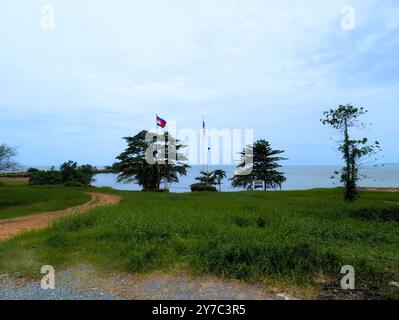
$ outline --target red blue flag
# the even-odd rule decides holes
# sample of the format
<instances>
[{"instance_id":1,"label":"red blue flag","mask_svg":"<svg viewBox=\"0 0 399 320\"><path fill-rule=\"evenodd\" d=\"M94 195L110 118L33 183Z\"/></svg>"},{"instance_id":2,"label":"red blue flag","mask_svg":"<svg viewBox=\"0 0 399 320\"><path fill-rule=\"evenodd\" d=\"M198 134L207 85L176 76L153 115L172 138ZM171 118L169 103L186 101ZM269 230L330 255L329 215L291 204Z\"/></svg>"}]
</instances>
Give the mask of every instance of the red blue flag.
<instances>
[{"instance_id":1,"label":"red blue flag","mask_svg":"<svg viewBox=\"0 0 399 320\"><path fill-rule=\"evenodd\" d=\"M156 122L157 126L164 128L165 128L165 127L167 123L165 120L161 118L157 115L156 118Z\"/></svg>"}]
</instances>

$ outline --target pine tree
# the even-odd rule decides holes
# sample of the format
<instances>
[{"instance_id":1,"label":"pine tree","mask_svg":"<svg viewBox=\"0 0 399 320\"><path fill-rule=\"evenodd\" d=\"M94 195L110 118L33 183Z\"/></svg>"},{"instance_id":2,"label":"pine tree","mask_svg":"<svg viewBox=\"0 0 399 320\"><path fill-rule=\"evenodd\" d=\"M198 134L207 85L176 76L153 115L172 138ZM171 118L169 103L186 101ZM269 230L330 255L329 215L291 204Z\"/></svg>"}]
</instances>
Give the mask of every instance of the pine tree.
<instances>
[{"instance_id":1,"label":"pine tree","mask_svg":"<svg viewBox=\"0 0 399 320\"><path fill-rule=\"evenodd\" d=\"M286 179L283 172L277 170L282 166L277 162L288 159L278 156L286 151L282 150L273 150L269 142L263 139L257 141L252 145L247 145L241 153L241 164L237 166L237 172L248 166L249 155L252 155L252 169L249 174L241 175L237 174L231 179L233 187L240 187L248 189L251 189L254 181L263 181L265 190L268 189L276 189L281 188L282 183L286 181Z\"/></svg>"}]
</instances>

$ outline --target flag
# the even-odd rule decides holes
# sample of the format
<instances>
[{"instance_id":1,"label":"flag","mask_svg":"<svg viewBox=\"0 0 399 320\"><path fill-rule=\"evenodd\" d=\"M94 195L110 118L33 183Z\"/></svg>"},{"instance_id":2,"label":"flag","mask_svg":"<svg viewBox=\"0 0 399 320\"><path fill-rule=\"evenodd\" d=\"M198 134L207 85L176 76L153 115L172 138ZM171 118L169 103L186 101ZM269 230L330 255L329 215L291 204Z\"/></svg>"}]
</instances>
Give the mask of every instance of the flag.
<instances>
[{"instance_id":1,"label":"flag","mask_svg":"<svg viewBox=\"0 0 399 320\"><path fill-rule=\"evenodd\" d=\"M160 128L165 128L165 127L167 123L164 119L160 118L157 114L156 118L156 122L157 126L162 127Z\"/></svg>"}]
</instances>

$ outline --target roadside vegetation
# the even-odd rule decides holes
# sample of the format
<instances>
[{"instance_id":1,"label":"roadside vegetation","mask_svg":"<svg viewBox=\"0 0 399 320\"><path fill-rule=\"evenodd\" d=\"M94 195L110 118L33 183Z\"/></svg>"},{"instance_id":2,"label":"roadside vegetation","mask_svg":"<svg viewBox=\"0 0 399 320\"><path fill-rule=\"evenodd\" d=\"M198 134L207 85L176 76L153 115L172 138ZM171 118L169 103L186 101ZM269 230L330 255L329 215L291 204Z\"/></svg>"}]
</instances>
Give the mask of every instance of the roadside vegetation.
<instances>
[{"instance_id":1,"label":"roadside vegetation","mask_svg":"<svg viewBox=\"0 0 399 320\"><path fill-rule=\"evenodd\" d=\"M355 203L342 202L344 189L326 189L303 191L263 192L249 191L233 193L188 193L184 194L127 192L99 188L103 192L112 192L123 196L123 200L117 206L97 208L87 213L66 218L55 223L53 227L46 230L27 233L0 244L0 272L15 272L37 276L42 265L50 264L58 269L79 263L88 263L108 272L113 270L137 273L145 273L158 270L174 272L182 270L197 274L214 274L220 277L243 279L249 282L268 282L313 285L320 279L336 280L341 278L340 270L343 265L353 265L356 272L357 288L375 286L383 293L389 281L397 281L399 277L399 236L397 219L381 219L381 215L399 216L399 204L386 202L399 202L399 193L362 192L362 197ZM361 213L375 207L377 215Z\"/></svg>"}]
</instances>

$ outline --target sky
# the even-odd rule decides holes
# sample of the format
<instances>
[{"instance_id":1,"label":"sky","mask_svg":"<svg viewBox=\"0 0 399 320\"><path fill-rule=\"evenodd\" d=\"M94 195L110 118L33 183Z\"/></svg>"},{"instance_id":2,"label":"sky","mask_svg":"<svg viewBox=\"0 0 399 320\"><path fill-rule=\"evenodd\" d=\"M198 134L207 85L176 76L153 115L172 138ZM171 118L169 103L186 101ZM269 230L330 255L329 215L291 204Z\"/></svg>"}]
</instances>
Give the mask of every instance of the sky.
<instances>
[{"instance_id":1,"label":"sky","mask_svg":"<svg viewBox=\"0 0 399 320\"><path fill-rule=\"evenodd\" d=\"M0 142L18 147L18 161L23 165L57 165L69 159L96 165L110 165L126 146L121 137L135 135L139 130L154 128L156 113L168 121L176 121L178 129L191 128L200 131L204 114L207 127L215 129L253 129L255 139L265 138L277 149L284 149L289 165L335 165L342 161L336 147L337 135L333 130L322 126L319 120L325 110L347 103L367 108L369 112L364 120L373 125L362 134L381 143L383 150L379 156L379 162L399 162L398 138L399 134L399 2L395 0L281 0L277 1L257 0L113 0L21 0L0 2Z\"/></svg>"}]
</instances>

